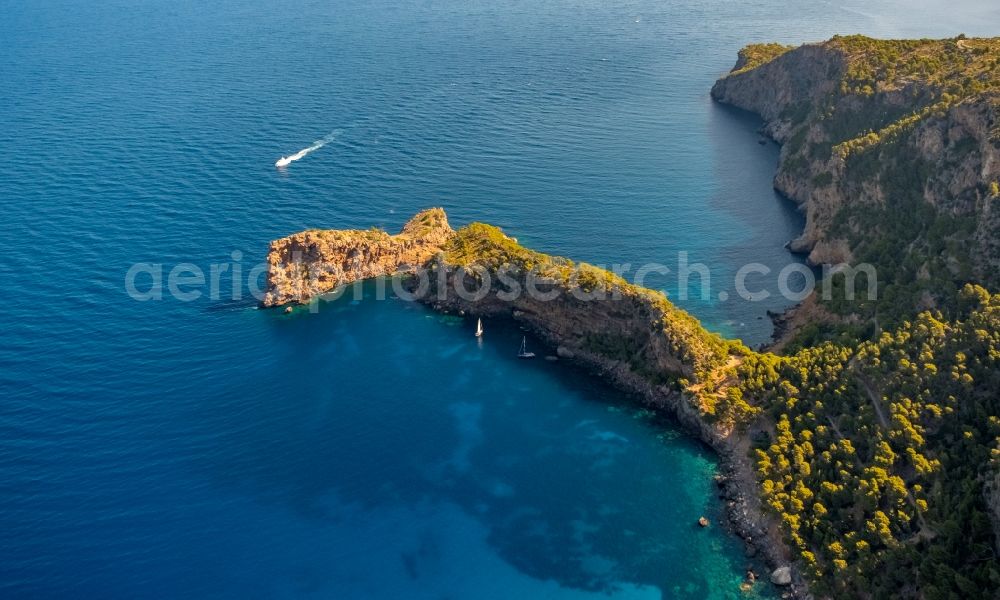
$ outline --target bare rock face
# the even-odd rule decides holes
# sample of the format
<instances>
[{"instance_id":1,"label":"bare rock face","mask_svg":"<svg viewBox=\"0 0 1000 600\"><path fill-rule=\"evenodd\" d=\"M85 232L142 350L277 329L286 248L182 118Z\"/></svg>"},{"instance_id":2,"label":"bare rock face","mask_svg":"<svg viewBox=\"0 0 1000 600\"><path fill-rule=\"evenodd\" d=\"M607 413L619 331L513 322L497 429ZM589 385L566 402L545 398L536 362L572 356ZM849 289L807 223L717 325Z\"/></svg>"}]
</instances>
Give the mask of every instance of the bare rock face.
<instances>
[{"instance_id":1,"label":"bare rock face","mask_svg":"<svg viewBox=\"0 0 1000 600\"><path fill-rule=\"evenodd\" d=\"M840 53L832 52L820 45L805 45L753 69L744 70L740 61L733 69L734 74L719 80L712 89L712 97L720 102L733 105L757 113L766 121L766 132L779 142L785 143L790 133L783 118L792 106L819 99L835 90L836 75L846 69L848 63Z\"/></svg>"},{"instance_id":2,"label":"bare rock face","mask_svg":"<svg viewBox=\"0 0 1000 600\"><path fill-rule=\"evenodd\" d=\"M389 275L408 268L422 266L438 253L454 233L442 208L433 208L417 213L396 236L380 230L308 230L271 242L267 258L268 264L267 290L261 305L268 307L292 303L305 303L315 296L333 290L338 286L369 278Z\"/></svg>"}]
</instances>

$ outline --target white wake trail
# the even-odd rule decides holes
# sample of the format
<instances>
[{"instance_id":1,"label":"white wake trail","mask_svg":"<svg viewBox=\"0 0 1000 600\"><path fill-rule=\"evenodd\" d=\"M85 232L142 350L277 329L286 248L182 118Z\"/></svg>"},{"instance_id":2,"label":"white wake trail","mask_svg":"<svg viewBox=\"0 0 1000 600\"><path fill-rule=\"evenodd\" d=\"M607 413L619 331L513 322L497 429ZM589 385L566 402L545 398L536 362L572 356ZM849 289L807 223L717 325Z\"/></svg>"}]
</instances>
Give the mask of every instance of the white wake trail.
<instances>
[{"instance_id":1,"label":"white wake trail","mask_svg":"<svg viewBox=\"0 0 1000 600\"><path fill-rule=\"evenodd\" d=\"M304 157L308 154L323 147L328 143L334 140L340 132L340 130L335 130L323 138L316 141L310 146L291 155L281 157L275 164L276 167L283 167L287 166L292 162L296 161Z\"/></svg>"}]
</instances>

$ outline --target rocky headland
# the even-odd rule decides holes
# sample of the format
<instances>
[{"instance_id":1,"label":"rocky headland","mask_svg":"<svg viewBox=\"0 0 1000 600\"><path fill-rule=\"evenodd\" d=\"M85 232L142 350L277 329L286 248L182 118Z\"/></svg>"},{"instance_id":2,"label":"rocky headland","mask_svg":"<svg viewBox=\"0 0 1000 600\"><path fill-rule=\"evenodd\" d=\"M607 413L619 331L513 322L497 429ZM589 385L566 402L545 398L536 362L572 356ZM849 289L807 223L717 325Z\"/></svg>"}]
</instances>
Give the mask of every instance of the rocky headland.
<instances>
[{"instance_id":1,"label":"rocky headland","mask_svg":"<svg viewBox=\"0 0 1000 600\"><path fill-rule=\"evenodd\" d=\"M262 302L264 308L292 303L304 303L318 295L351 282L390 274L421 266L441 250L453 233L443 209L433 208L419 213L407 222L399 234L391 235L379 229L359 230L327 230L311 229L271 242L267 256L268 270L266 292Z\"/></svg>"}]
</instances>

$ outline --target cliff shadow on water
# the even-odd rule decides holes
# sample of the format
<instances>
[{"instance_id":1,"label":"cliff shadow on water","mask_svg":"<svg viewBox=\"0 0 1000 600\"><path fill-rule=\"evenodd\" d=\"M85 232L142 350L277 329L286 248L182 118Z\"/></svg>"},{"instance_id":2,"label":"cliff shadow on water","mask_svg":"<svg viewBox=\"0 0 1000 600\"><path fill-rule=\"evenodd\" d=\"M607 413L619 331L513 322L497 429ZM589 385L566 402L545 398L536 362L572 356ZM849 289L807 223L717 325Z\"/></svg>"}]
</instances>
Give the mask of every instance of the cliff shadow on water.
<instances>
[{"instance_id":1,"label":"cliff shadow on water","mask_svg":"<svg viewBox=\"0 0 1000 600\"><path fill-rule=\"evenodd\" d=\"M763 318L760 313L781 313L796 303L778 290L777 275L790 265L805 264L804 256L788 251L788 243L800 235L805 225L805 217L794 201L774 189L773 174L780 158L780 146L763 132L764 122L759 115L740 108L707 100L711 105L709 112L709 130L713 161L713 189L710 201L714 210L738 222L738 235L719 244L714 253L712 273L725 279L728 300L708 307L697 304L684 306L696 313L709 328L729 337L738 337L748 344L758 345L771 339L774 328L770 320ZM766 299L750 301L741 297L733 288L736 270L751 263L758 263L770 270L769 276L754 276L747 280L747 287L755 291L766 291L769 295ZM804 282L799 274L793 274L789 280L790 287L797 291ZM696 297L697 288L689 290L689 296ZM818 269L813 269L814 277L819 275Z\"/></svg>"}]
</instances>

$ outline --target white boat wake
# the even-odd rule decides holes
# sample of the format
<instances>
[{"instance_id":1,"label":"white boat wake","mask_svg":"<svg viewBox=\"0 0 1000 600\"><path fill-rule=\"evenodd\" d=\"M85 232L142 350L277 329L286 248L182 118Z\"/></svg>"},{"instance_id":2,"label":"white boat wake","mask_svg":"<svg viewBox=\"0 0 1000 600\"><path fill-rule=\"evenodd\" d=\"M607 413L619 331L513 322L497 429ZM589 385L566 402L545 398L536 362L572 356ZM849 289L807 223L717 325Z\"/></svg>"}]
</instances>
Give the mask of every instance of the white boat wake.
<instances>
[{"instance_id":1,"label":"white boat wake","mask_svg":"<svg viewBox=\"0 0 1000 600\"><path fill-rule=\"evenodd\" d=\"M308 154L323 147L329 142L333 141L340 132L339 130L335 130L325 137L315 142L310 146L291 155L282 157L274 163L276 167L286 167L291 163L304 157Z\"/></svg>"}]
</instances>

